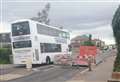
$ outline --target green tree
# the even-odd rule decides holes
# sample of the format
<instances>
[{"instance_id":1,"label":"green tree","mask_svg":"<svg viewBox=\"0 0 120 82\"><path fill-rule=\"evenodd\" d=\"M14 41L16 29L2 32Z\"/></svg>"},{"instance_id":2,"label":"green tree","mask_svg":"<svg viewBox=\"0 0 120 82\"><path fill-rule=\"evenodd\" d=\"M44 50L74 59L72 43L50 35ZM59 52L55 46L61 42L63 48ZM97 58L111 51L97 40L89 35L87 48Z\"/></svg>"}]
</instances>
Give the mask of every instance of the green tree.
<instances>
[{"instance_id":1,"label":"green tree","mask_svg":"<svg viewBox=\"0 0 120 82\"><path fill-rule=\"evenodd\" d=\"M120 4L117 10L114 15L112 22L112 26L113 32L117 46L117 56L114 63L114 67L113 71L116 72L120 72Z\"/></svg>"}]
</instances>

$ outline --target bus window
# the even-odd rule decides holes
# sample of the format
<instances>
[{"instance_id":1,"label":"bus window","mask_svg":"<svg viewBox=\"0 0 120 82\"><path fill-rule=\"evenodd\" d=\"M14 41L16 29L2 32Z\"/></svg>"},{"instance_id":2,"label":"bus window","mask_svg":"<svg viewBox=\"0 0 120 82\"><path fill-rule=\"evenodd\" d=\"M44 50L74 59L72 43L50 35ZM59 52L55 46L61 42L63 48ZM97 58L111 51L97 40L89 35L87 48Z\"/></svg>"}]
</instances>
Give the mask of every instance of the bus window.
<instances>
[{"instance_id":1,"label":"bus window","mask_svg":"<svg viewBox=\"0 0 120 82\"><path fill-rule=\"evenodd\" d=\"M60 31L56 29L48 27L43 25L37 24L37 33L40 34L52 36L59 36L59 33Z\"/></svg>"},{"instance_id":2,"label":"bus window","mask_svg":"<svg viewBox=\"0 0 120 82\"><path fill-rule=\"evenodd\" d=\"M28 41L21 41L13 42L13 48L22 48L31 47L32 45L31 46L31 41L30 40Z\"/></svg>"},{"instance_id":3,"label":"bus window","mask_svg":"<svg viewBox=\"0 0 120 82\"><path fill-rule=\"evenodd\" d=\"M25 22L16 23L12 24L12 36L14 36L25 35L30 34L30 32L29 23L27 21Z\"/></svg>"},{"instance_id":4,"label":"bus window","mask_svg":"<svg viewBox=\"0 0 120 82\"><path fill-rule=\"evenodd\" d=\"M70 34L68 33L66 33L66 36L69 40L70 38Z\"/></svg>"},{"instance_id":5,"label":"bus window","mask_svg":"<svg viewBox=\"0 0 120 82\"><path fill-rule=\"evenodd\" d=\"M61 31L59 34L59 37L66 38L68 38L69 40L70 36L69 33Z\"/></svg>"},{"instance_id":6,"label":"bus window","mask_svg":"<svg viewBox=\"0 0 120 82\"><path fill-rule=\"evenodd\" d=\"M45 52L44 49L45 51L44 46L44 45L45 44L41 43L40 44L41 53Z\"/></svg>"},{"instance_id":7,"label":"bus window","mask_svg":"<svg viewBox=\"0 0 120 82\"><path fill-rule=\"evenodd\" d=\"M41 51L41 53L48 52L61 52L61 44L57 44L49 43L40 43Z\"/></svg>"},{"instance_id":8,"label":"bus window","mask_svg":"<svg viewBox=\"0 0 120 82\"><path fill-rule=\"evenodd\" d=\"M72 51L72 46L70 45L68 45L69 51Z\"/></svg>"}]
</instances>

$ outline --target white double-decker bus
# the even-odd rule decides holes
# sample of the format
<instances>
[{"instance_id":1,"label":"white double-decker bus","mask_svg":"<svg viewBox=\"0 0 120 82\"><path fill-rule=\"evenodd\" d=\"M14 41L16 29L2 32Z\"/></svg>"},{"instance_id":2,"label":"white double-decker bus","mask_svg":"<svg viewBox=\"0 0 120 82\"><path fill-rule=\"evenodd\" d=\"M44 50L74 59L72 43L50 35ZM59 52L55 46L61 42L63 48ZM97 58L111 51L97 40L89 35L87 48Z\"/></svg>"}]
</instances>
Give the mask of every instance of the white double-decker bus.
<instances>
[{"instance_id":1,"label":"white double-decker bus","mask_svg":"<svg viewBox=\"0 0 120 82\"><path fill-rule=\"evenodd\" d=\"M69 32L67 30L61 29L44 24L40 23L39 22L28 19L21 19L23 20L18 20L11 23L11 30L12 46L13 56L13 60L14 64L25 64L28 59L31 60L32 64L40 64L45 63L50 64L50 62L54 62L54 57L55 55L66 54L68 53L68 46L70 42L69 38Z\"/></svg>"}]
</instances>

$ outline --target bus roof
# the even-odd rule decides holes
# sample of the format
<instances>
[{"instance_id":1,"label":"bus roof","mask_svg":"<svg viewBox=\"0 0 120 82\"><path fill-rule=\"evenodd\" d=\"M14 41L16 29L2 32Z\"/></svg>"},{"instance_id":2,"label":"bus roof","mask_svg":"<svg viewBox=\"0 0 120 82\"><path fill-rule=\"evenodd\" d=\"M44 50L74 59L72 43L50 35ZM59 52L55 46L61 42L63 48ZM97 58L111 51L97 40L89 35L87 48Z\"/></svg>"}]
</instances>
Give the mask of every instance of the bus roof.
<instances>
[{"instance_id":1,"label":"bus roof","mask_svg":"<svg viewBox=\"0 0 120 82\"><path fill-rule=\"evenodd\" d=\"M21 19L11 22L11 24L14 23L26 21L32 21L32 22L40 24L45 26L59 30L66 32L70 32L69 31L65 29L61 29L54 26L43 24L45 23L40 23L40 22L29 19Z\"/></svg>"}]
</instances>

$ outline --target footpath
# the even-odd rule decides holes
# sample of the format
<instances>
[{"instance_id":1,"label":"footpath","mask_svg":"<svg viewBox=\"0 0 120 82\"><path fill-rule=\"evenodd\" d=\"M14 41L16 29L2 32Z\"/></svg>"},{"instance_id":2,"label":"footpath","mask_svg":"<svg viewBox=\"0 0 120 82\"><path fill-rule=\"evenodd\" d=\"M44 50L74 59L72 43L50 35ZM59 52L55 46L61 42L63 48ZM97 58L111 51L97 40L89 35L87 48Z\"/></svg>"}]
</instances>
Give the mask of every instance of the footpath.
<instances>
[{"instance_id":1,"label":"footpath","mask_svg":"<svg viewBox=\"0 0 120 82\"><path fill-rule=\"evenodd\" d=\"M107 82L108 79L110 79L113 67L114 59L115 61L115 56L111 56L107 58L102 62L102 63L94 67L92 71L87 71L83 73L78 73L70 80L66 82Z\"/></svg>"},{"instance_id":2,"label":"footpath","mask_svg":"<svg viewBox=\"0 0 120 82\"><path fill-rule=\"evenodd\" d=\"M33 71L28 71L28 70L24 68L14 67L14 66L10 64L11 65L0 65L0 82L3 81L5 81L19 78L29 75L33 73Z\"/></svg>"}]
</instances>

